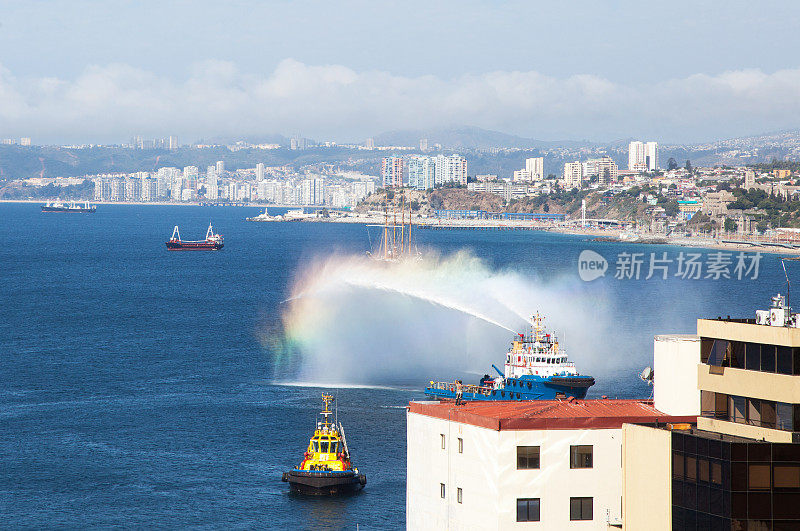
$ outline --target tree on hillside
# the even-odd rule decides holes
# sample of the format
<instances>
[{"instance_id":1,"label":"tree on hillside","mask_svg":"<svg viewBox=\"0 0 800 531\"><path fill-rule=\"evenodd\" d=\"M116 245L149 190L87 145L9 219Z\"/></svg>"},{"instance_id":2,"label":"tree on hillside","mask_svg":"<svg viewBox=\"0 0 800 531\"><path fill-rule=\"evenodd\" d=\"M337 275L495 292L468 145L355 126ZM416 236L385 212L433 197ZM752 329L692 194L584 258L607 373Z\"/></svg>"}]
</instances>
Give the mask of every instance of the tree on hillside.
<instances>
[{"instance_id":1,"label":"tree on hillside","mask_svg":"<svg viewBox=\"0 0 800 531\"><path fill-rule=\"evenodd\" d=\"M678 165L674 158L670 157L668 160L667 165L667 169L670 170L676 170L678 167Z\"/></svg>"},{"instance_id":2,"label":"tree on hillside","mask_svg":"<svg viewBox=\"0 0 800 531\"><path fill-rule=\"evenodd\" d=\"M685 163L685 168L687 172L691 173L693 172L693 168L691 163L690 160L687 159Z\"/></svg>"}]
</instances>

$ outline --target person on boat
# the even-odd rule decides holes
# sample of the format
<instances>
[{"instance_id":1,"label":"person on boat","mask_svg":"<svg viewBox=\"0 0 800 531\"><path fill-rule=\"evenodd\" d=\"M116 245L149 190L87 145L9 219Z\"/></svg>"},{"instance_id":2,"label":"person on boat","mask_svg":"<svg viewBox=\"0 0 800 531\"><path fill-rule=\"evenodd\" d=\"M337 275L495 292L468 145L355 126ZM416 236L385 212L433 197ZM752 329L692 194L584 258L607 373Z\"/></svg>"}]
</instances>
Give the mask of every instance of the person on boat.
<instances>
[{"instance_id":1,"label":"person on boat","mask_svg":"<svg viewBox=\"0 0 800 531\"><path fill-rule=\"evenodd\" d=\"M462 398L463 394L462 384L461 380L456 380L455 385L456 406L457 405L461 405L462 401L463 402Z\"/></svg>"}]
</instances>

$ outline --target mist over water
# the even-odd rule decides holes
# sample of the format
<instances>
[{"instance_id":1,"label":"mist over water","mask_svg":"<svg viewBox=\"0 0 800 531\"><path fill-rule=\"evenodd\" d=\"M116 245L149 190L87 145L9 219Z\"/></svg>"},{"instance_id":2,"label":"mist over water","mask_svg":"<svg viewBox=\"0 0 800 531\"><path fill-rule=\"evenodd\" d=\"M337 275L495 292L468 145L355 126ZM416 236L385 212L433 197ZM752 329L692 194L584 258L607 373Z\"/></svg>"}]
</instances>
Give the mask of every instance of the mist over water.
<instances>
[{"instance_id":1,"label":"mist over water","mask_svg":"<svg viewBox=\"0 0 800 531\"><path fill-rule=\"evenodd\" d=\"M492 363L502 367L504 355L515 333L527 331L529 317L537 311L541 313L550 332L555 332L581 372L597 374L626 363L618 357L614 344L597 340L608 336L612 328L610 313L597 310L605 305L605 291L601 288L587 292L584 284L574 275L546 280L509 269L495 269L466 250L446 255L427 251L420 259L391 263L375 261L362 256L338 255L318 260L298 273L283 312L284 336L278 340L275 373L278 379L345 384L420 384L434 378L451 379L458 375L472 375L490 372Z\"/></svg>"}]
</instances>

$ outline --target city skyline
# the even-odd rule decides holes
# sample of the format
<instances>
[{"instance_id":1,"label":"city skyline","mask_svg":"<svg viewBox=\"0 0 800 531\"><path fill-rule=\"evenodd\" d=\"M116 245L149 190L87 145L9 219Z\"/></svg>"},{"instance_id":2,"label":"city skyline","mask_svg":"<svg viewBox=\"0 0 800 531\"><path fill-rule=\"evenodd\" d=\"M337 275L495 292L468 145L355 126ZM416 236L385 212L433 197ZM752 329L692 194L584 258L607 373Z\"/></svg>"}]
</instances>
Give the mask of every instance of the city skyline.
<instances>
[{"instance_id":1,"label":"city skyline","mask_svg":"<svg viewBox=\"0 0 800 531\"><path fill-rule=\"evenodd\" d=\"M229 135L296 134L342 142L362 141L383 131L473 126L546 141L572 140L609 141L628 138L656 138L661 144L709 141L800 127L800 64L791 51L800 45L800 36L781 30L800 20L800 7L772 2L769 6L732 2L721 11L712 4L677 2L643 11L628 1L602 6L584 2L579 8L507 2L498 5L487 2L412 4L402 10L360 2L292 4L239 2L196 9L183 2L137 4L103 3L87 0L79 3L94 14L83 18L72 4L19 4L5 8L0 27L0 137L32 137L40 143L115 143L136 135L190 139ZM390 13L399 18L391 30L378 22ZM547 21L534 32L524 31L532 20ZM569 37L556 29L570 21ZM782 39L760 39L762 30ZM593 31L600 23L607 31Z\"/></svg>"}]
</instances>

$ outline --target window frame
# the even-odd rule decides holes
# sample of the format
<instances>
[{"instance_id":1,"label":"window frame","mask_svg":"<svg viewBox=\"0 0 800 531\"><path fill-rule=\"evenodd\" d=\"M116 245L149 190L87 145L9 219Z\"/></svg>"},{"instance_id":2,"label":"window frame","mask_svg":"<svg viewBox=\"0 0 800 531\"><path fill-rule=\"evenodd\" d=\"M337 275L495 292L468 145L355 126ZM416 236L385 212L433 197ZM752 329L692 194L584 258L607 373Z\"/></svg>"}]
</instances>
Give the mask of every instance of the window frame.
<instances>
[{"instance_id":1,"label":"window frame","mask_svg":"<svg viewBox=\"0 0 800 531\"><path fill-rule=\"evenodd\" d=\"M445 499L446 497L446 487L445 483L440 483L440 497L441 499Z\"/></svg>"},{"instance_id":2,"label":"window frame","mask_svg":"<svg viewBox=\"0 0 800 531\"><path fill-rule=\"evenodd\" d=\"M518 445L516 448L516 464L517 470L537 470L541 468L541 447L537 445ZM533 457L529 454L522 456L519 451L524 450L529 452L533 449L535 449L535 457ZM523 459L528 465L533 459L535 459L535 466L521 466Z\"/></svg>"},{"instance_id":3,"label":"window frame","mask_svg":"<svg viewBox=\"0 0 800 531\"><path fill-rule=\"evenodd\" d=\"M570 521L593 521L593 497L570 497ZM574 511L576 501L579 505L579 514L576 518ZM588 501L588 518L586 517L587 507L586 506Z\"/></svg>"},{"instance_id":4,"label":"window frame","mask_svg":"<svg viewBox=\"0 0 800 531\"><path fill-rule=\"evenodd\" d=\"M541 521L541 502L540 498L517 498L516 502L517 510L517 522L537 522ZM520 519L520 504L525 502L525 519ZM535 506L535 518L531 518L531 508Z\"/></svg>"},{"instance_id":5,"label":"window frame","mask_svg":"<svg viewBox=\"0 0 800 531\"><path fill-rule=\"evenodd\" d=\"M593 445L570 445L570 469L593 469ZM587 448L590 450L588 457L588 465L585 464L586 453L578 453ZM579 463L578 457L583 455L583 459Z\"/></svg>"},{"instance_id":6,"label":"window frame","mask_svg":"<svg viewBox=\"0 0 800 531\"><path fill-rule=\"evenodd\" d=\"M443 434L440 434L441 440L441 449L444 450L446 449L446 441L445 434L441 433Z\"/></svg>"},{"instance_id":7,"label":"window frame","mask_svg":"<svg viewBox=\"0 0 800 531\"><path fill-rule=\"evenodd\" d=\"M458 452L459 454L463 454L463 438L459 437L458 440Z\"/></svg>"},{"instance_id":8,"label":"window frame","mask_svg":"<svg viewBox=\"0 0 800 531\"><path fill-rule=\"evenodd\" d=\"M461 487L458 487L457 490L457 503L459 504L463 504L463 491Z\"/></svg>"}]
</instances>

